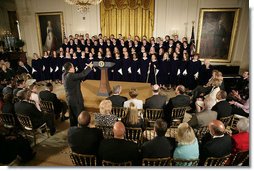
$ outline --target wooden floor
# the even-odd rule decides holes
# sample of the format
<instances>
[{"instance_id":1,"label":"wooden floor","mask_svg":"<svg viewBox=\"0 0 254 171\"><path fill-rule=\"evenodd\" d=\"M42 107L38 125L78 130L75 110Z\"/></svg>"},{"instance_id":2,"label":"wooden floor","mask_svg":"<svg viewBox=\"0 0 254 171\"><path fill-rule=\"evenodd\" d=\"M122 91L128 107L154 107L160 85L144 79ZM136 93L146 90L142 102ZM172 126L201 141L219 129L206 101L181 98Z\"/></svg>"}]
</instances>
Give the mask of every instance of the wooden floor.
<instances>
[{"instance_id":1,"label":"wooden floor","mask_svg":"<svg viewBox=\"0 0 254 171\"><path fill-rule=\"evenodd\" d=\"M101 101L107 97L100 96L96 96L99 88L100 81L98 80L87 80L81 83L81 89L83 96L84 100L84 104L87 111L91 111L92 112L98 111L98 107ZM124 82L110 81L109 83L111 88L116 85L121 85L122 87L122 91L121 95L127 97L128 99L130 98L128 93L131 88L136 88L139 94L137 98L144 101L145 103L145 99L151 96L152 95L151 86L149 83L126 82ZM57 84L58 85L54 85L54 91L60 99L66 100L65 93L63 85Z\"/></svg>"}]
</instances>

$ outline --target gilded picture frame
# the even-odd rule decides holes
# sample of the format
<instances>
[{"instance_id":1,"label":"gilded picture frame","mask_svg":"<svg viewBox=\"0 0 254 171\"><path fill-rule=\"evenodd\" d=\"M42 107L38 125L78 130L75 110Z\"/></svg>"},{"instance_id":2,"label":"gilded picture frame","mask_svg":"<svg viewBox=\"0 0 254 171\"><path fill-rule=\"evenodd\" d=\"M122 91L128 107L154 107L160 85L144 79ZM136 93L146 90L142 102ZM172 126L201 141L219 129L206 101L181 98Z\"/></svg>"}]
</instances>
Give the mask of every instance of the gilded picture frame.
<instances>
[{"instance_id":1,"label":"gilded picture frame","mask_svg":"<svg viewBox=\"0 0 254 171\"><path fill-rule=\"evenodd\" d=\"M44 55L43 54L44 51L51 51L58 50L61 46L63 41L64 35L64 30L63 13L61 12L44 12L42 13L36 13L36 23L37 31L39 46L40 54Z\"/></svg>"},{"instance_id":2,"label":"gilded picture frame","mask_svg":"<svg viewBox=\"0 0 254 171\"><path fill-rule=\"evenodd\" d=\"M209 58L211 62L224 63L231 62L232 55L234 49L235 39L237 32L240 8L217 8L213 9L205 8L200 9L199 22L198 30L197 45L197 53L201 54L200 55L202 61L203 60Z\"/></svg>"}]
</instances>

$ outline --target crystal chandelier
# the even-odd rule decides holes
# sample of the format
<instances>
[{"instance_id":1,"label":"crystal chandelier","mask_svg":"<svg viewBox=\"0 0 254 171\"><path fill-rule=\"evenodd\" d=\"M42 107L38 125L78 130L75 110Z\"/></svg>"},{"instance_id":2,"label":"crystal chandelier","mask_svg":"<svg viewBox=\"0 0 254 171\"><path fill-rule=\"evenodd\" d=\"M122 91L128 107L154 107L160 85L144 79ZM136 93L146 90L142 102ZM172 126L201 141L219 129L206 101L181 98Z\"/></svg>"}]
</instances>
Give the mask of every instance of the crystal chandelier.
<instances>
[{"instance_id":1,"label":"crystal chandelier","mask_svg":"<svg viewBox=\"0 0 254 171\"><path fill-rule=\"evenodd\" d=\"M88 11L90 5L95 5L99 4L102 0L65 0L65 2L71 5L76 5L78 8L78 12L85 13Z\"/></svg>"}]
</instances>

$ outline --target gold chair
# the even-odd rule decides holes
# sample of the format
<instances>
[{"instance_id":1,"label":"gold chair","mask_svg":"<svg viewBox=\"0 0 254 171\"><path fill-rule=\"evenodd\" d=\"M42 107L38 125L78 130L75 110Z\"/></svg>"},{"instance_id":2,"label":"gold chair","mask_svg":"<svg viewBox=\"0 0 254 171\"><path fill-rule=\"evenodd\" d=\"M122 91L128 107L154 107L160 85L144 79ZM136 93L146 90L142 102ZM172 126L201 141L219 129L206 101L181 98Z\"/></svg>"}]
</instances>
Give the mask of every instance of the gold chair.
<instances>
[{"instance_id":1,"label":"gold chair","mask_svg":"<svg viewBox=\"0 0 254 171\"><path fill-rule=\"evenodd\" d=\"M209 132L208 126L205 126L201 127L197 130L196 135L197 138L199 143L201 143L202 139L203 138L205 134Z\"/></svg>"},{"instance_id":2,"label":"gold chair","mask_svg":"<svg viewBox=\"0 0 254 171\"><path fill-rule=\"evenodd\" d=\"M5 128L10 130L15 128L16 124L15 119L13 114L7 113L3 113L1 114L0 115L0 124L2 124Z\"/></svg>"},{"instance_id":3,"label":"gold chair","mask_svg":"<svg viewBox=\"0 0 254 171\"><path fill-rule=\"evenodd\" d=\"M96 125L97 128L101 129L103 133L103 137L106 139L109 139L114 137L113 134L113 127L111 126L102 126Z\"/></svg>"},{"instance_id":4,"label":"gold chair","mask_svg":"<svg viewBox=\"0 0 254 171\"><path fill-rule=\"evenodd\" d=\"M48 101L40 100L40 106L42 111L46 113L54 114L54 106L52 102L50 101Z\"/></svg>"},{"instance_id":5,"label":"gold chair","mask_svg":"<svg viewBox=\"0 0 254 171\"><path fill-rule=\"evenodd\" d=\"M167 137L176 138L177 130L177 128L174 128L170 127L172 128L168 128L166 133L165 136Z\"/></svg>"},{"instance_id":6,"label":"gold chair","mask_svg":"<svg viewBox=\"0 0 254 171\"><path fill-rule=\"evenodd\" d=\"M126 127L125 138L127 140L132 141L136 143L140 143L142 139L142 129L140 128L136 128Z\"/></svg>"},{"instance_id":7,"label":"gold chair","mask_svg":"<svg viewBox=\"0 0 254 171\"><path fill-rule=\"evenodd\" d=\"M143 142L151 140L155 137L155 133L154 128L150 127L147 127L145 131L144 130L143 134L142 138L143 136L142 140Z\"/></svg>"},{"instance_id":8,"label":"gold chair","mask_svg":"<svg viewBox=\"0 0 254 171\"><path fill-rule=\"evenodd\" d=\"M149 123L148 125L149 127L153 127L155 121L158 119L162 118L163 114L163 109L145 109L143 116L144 119Z\"/></svg>"},{"instance_id":9,"label":"gold chair","mask_svg":"<svg viewBox=\"0 0 254 171\"><path fill-rule=\"evenodd\" d=\"M123 107L113 107L112 110L112 114L117 116L119 118L125 118L127 114L127 108Z\"/></svg>"},{"instance_id":10,"label":"gold chair","mask_svg":"<svg viewBox=\"0 0 254 171\"><path fill-rule=\"evenodd\" d=\"M70 155L70 157L72 161L73 165L78 166L96 166L97 164L97 160L95 155L88 155L80 154L73 152L71 152Z\"/></svg>"},{"instance_id":11,"label":"gold chair","mask_svg":"<svg viewBox=\"0 0 254 171\"><path fill-rule=\"evenodd\" d=\"M42 134L42 130L46 131L47 135L48 138L49 136L49 134L48 129L46 123L44 123L37 128L35 129L32 124L31 120L29 116L26 116L21 114L17 114L17 118L21 125L24 131L26 136L32 136L34 140L34 145L36 145L36 134L39 132L36 130L40 129ZM28 134L28 133L32 133L33 134Z\"/></svg>"},{"instance_id":12,"label":"gold chair","mask_svg":"<svg viewBox=\"0 0 254 171\"><path fill-rule=\"evenodd\" d=\"M247 151L241 151L237 153L235 155L231 155L233 156L232 162L231 160L230 166L242 166L243 163L247 160L249 160L249 150Z\"/></svg>"},{"instance_id":13,"label":"gold chair","mask_svg":"<svg viewBox=\"0 0 254 171\"><path fill-rule=\"evenodd\" d=\"M109 161L103 160L102 162L102 166L132 166L132 162L130 161L120 163L116 163Z\"/></svg>"},{"instance_id":14,"label":"gold chair","mask_svg":"<svg viewBox=\"0 0 254 171\"><path fill-rule=\"evenodd\" d=\"M223 117L219 119L222 123L223 121L223 123L226 129L227 126L231 126L231 123L233 116L232 114L231 116Z\"/></svg>"},{"instance_id":15,"label":"gold chair","mask_svg":"<svg viewBox=\"0 0 254 171\"><path fill-rule=\"evenodd\" d=\"M165 158L144 158L142 161L142 166L172 166L172 162L170 161L173 160L169 157Z\"/></svg>"},{"instance_id":16,"label":"gold chair","mask_svg":"<svg viewBox=\"0 0 254 171\"><path fill-rule=\"evenodd\" d=\"M181 122L182 124L183 119L187 109L187 107L177 107L172 109L171 118L171 127L177 127Z\"/></svg>"},{"instance_id":17,"label":"gold chair","mask_svg":"<svg viewBox=\"0 0 254 171\"><path fill-rule=\"evenodd\" d=\"M222 157L217 158L215 157L211 157L207 158L204 164L204 166L225 166L225 165L229 159L231 155L227 155Z\"/></svg>"},{"instance_id":18,"label":"gold chair","mask_svg":"<svg viewBox=\"0 0 254 171\"><path fill-rule=\"evenodd\" d=\"M198 166L199 160L199 159L188 160L180 159L173 159L172 163L173 161L173 166Z\"/></svg>"}]
</instances>

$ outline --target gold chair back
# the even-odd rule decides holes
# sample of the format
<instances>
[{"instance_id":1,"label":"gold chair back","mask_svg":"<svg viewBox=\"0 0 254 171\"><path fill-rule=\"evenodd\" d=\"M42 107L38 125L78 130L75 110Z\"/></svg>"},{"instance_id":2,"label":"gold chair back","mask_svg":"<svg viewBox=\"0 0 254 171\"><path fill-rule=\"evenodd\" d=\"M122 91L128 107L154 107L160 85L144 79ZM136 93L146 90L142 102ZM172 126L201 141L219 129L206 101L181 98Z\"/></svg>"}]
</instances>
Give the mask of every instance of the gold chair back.
<instances>
[{"instance_id":1,"label":"gold chair back","mask_svg":"<svg viewBox=\"0 0 254 171\"><path fill-rule=\"evenodd\" d=\"M200 127L197 131L196 134L197 140L198 138L199 143L201 143L202 139L203 138L205 134L209 132L208 126L202 126L204 127Z\"/></svg>"},{"instance_id":2,"label":"gold chair back","mask_svg":"<svg viewBox=\"0 0 254 171\"><path fill-rule=\"evenodd\" d=\"M2 124L5 128L9 129L13 129L16 125L15 119L13 114L7 113L3 113L1 114L0 115L0 124Z\"/></svg>"},{"instance_id":3,"label":"gold chair back","mask_svg":"<svg viewBox=\"0 0 254 171\"><path fill-rule=\"evenodd\" d=\"M50 101L48 101L40 100L40 106L42 111L46 113L54 114L54 106L52 102Z\"/></svg>"},{"instance_id":4,"label":"gold chair back","mask_svg":"<svg viewBox=\"0 0 254 171\"><path fill-rule=\"evenodd\" d=\"M101 129L103 133L103 137L106 139L109 139L114 137L113 134L113 127L111 126L98 126L100 125L96 126L97 128Z\"/></svg>"},{"instance_id":5,"label":"gold chair back","mask_svg":"<svg viewBox=\"0 0 254 171\"><path fill-rule=\"evenodd\" d=\"M123 107L113 107L112 110L112 114L117 116L119 118L125 118L127 114L127 108Z\"/></svg>"},{"instance_id":6,"label":"gold chair back","mask_svg":"<svg viewBox=\"0 0 254 171\"><path fill-rule=\"evenodd\" d=\"M247 151L241 151L237 153L234 155L233 154L233 159L231 163L230 162L230 166L240 166L247 160L249 160L249 150Z\"/></svg>"},{"instance_id":7,"label":"gold chair back","mask_svg":"<svg viewBox=\"0 0 254 171\"><path fill-rule=\"evenodd\" d=\"M225 166L225 165L229 159L230 157L230 155L226 155L228 156L219 157L221 158L211 157L207 158L204 164L204 166Z\"/></svg>"},{"instance_id":8,"label":"gold chair back","mask_svg":"<svg viewBox=\"0 0 254 171\"><path fill-rule=\"evenodd\" d=\"M172 109L171 118L171 125L172 127L176 127L181 123L182 123L185 113L187 109L187 107L177 107Z\"/></svg>"},{"instance_id":9,"label":"gold chair back","mask_svg":"<svg viewBox=\"0 0 254 171\"><path fill-rule=\"evenodd\" d=\"M78 166L96 166L97 164L97 160L95 155L88 155L80 154L73 152L71 152L70 155L70 157L72 161L73 165Z\"/></svg>"},{"instance_id":10,"label":"gold chair back","mask_svg":"<svg viewBox=\"0 0 254 171\"><path fill-rule=\"evenodd\" d=\"M103 160L102 162L102 166L132 166L132 162L130 161L120 163L116 163L109 161Z\"/></svg>"},{"instance_id":11,"label":"gold chair back","mask_svg":"<svg viewBox=\"0 0 254 171\"><path fill-rule=\"evenodd\" d=\"M142 139L142 129L140 128L136 128L126 127L125 138L127 140L132 141L136 143L140 143Z\"/></svg>"},{"instance_id":12,"label":"gold chair back","mask_svg":"<svg viewBox=\"0 0 254 171\"><path fill-rule=\"evenodd\" d=\"M172 166L172 162L170 161L173 160L169 157L165 158L144 158L142 161L142 166Z\"/></svg>"},{"instance_id":13,"label":"gold chair back","mask_svg":"<svg viewBox=\"0 0 254 171\"><path fill-rule=\"evenodd\" d=\"M173 166L198 166L199 160L199 159L188 160L180 159L173 159Z\"/></svg>"}]
</instances>

